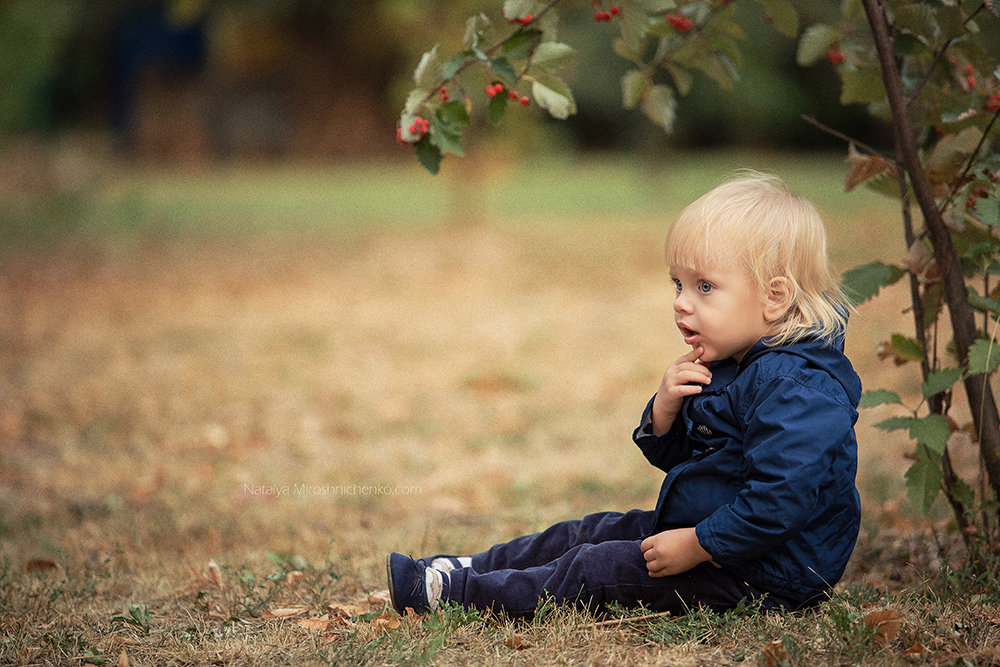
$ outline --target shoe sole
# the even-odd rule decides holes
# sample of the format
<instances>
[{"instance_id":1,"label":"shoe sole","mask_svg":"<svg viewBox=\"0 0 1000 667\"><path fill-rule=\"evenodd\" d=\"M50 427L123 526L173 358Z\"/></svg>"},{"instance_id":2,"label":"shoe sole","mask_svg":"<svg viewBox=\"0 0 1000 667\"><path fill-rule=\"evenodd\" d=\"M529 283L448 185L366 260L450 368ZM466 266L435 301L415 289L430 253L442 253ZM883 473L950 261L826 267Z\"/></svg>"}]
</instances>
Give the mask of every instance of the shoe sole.
<instances>
[{"instance_id":1,"label":"shoe sole","mask_svg":"<svg viewBox=\"0 0 1000 667\"><path fill-rule=\"evenodd\" d=\"M391 562L392 555L391 554L386 557L386 569L390 600L393 609L398 612L398 608L396 602L394 585L392 573Z\"/></svg>"}]
</instances>

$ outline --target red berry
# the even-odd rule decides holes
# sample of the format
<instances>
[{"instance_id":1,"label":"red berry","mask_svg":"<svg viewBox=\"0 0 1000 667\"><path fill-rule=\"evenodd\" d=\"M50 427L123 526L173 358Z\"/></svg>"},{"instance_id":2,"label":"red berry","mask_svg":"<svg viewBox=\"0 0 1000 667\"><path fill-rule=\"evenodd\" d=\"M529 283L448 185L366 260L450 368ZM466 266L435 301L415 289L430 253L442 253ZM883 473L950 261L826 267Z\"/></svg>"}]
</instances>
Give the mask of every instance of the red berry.
<instances>
[{"instance_id":1,"label":"red berry","mask_svg":"<svg viewBox=\"0 0 1000 667\"><path fill-rule=\"evenodd\" d=\"M397 128L397 135L396 133L397 142L404 143L406 143L403 137L402 131L403 132L402 128Z\"/></svg>"},{"instance_id":2,"label":"red berry","mask_svg":"<svg viewBox=\"0 0 1000 667\"><path fill-rule=\"evenodd\" d=\"M520 105L523 106L528 106L530 103L530 99L526 96L521 96L519 100Z\"/></svg>"},{"instance_id":3,"label":"red berry","mask_svg":"<svg viewBox=\"0 0 1000 667\"><path fill-rule=\"evenodd\" d=\"M835 65L842 64L846 59L846 55L840 49L834 48L830 48L827 53L828 60Z\"/></svg>"},{"instance_id":4,"label":"red berry","mask_svg":"<svg viewBox=\"0 0 1000 667\"><path fill-rule=\"evenodd\" d=\"M617 6L612 6L610 9L610 14L613 16L617 16L620 12L620 8Z\"/></svg>"},{"instance_id":5,"label":"red berry","mask_svg":"<svg viewBox=\"0 0 1000 667\"><path fill-rule=\"evenodd\" d=\"M594 13L594 20L599 22L602 21L610 21L612 15L607 12L598 11Z\"/></svg>"},{"instance_id":6,"label":"red berry","mask_svg":"<svg viewBox=\"0 0 1000 667\"><path fill-rule=\"evenodd\" d=\"M975 76L971 74L967 76L966 81L967 85L969 89L974 89L976 85L976 81Z\"/></svg>"},{"instance_id":7,"label":"red berry","mask_svg":"<svg viewBox=\"0 0 1000 667\"><path fill-rule=\"evenodd\" d=\"M448 87L442 86L439 90L440 97L443 102L447 102L449 99L447 88Z\"/></svg>"},{"instance_id":8,"label":"red berry","mask_svg":"<svg viewBox=\"0 0 1000 667\"><path fill-rule=\"evenodd\" d=\"M996 92L988 98L985 107L984 106L985 111L995 113L1000 111L1000 92Z\"/></svg>"},{"instance_id":9,"label":"red berry","mask_svg":"<svg viewBox=\"0 0 1000 667\"><path fill-rule=\"evenodd\" d=\"M486 93L488 97L493 98L503 90L502 84L497 83L495 84L490 84L486 86Z\"/></svg>"},{"instance_id":10,"label":"red berry","mask_svg":"<svg viewBox=\"0 0 1000 667\"><path fill-rule=\"evenodd\" d=\"M508 95L509 99L513 100L517 100L519 98L519 94L517 91L511 90L508 93Z\"/></svg>"},{"instance_id":11,"label":"red berry","mask_svg":"<svg viewBox=\"0 0 1000 667\"><path fill-rule=\"evenodd\" d=\"M668 14L666 19L678 32L685 32L691 29L694 25L692 21L685 16L677 14Z\"/></svg>"}]
</instances>

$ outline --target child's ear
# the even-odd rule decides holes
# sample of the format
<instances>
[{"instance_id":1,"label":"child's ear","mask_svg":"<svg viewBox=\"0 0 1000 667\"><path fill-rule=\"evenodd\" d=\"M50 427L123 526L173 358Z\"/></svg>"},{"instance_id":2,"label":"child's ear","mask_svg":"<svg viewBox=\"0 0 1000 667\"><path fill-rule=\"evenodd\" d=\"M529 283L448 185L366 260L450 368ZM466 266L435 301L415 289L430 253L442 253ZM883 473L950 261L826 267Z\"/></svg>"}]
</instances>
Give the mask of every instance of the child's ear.
<instances>
[{"instance_id":1,"label":"child's ear","mask_svg":"<svg viewBox=\"0 0 1000 667\"><path fill-rule=\"evenodd\" d=\"M764 301L764 310L763 314L766 321L773 322L782 318L785 314L792 304L794 296L794 289L790 281L785 277L775 277L769 280L766 297Z\"/></svg>"}]
</instances>

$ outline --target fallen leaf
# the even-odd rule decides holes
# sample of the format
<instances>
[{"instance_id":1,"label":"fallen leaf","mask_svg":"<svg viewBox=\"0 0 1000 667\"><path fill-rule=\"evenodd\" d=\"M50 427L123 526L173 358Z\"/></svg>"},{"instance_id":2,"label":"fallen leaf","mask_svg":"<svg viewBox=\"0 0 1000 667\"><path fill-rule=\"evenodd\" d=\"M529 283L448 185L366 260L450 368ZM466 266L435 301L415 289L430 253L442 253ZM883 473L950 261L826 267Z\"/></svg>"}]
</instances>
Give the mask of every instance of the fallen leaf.
<instances>
[{"instance_id":1,"label":"fallen leaf","mask_svg":"<svg viewBox=\"0 0 1000 667\"><path fill-rule=\"evenodd\" d=\"M268 609L261 614L261 618L269 620L273 619L292 618L308 613L308 608L304 607L290 607L284 608Z\"/></svg>"},{"instance_id":2,"label":"fallen leaf","mask_svg":"<svg viewBox=\"0 0 1000 667\"><path fill-rule=\"evenodd\" d=\"M223 588L223 581L220 567L218 565L212 558L208 562L204 571L198 575L202 582L219 588Z\"/></svg>"},{"instance_id":3,"label":"fallen leaf","mask_svg":"<svg viewBox=\"0 0 1000 667\"><path fill-rule=\"evenodd\" d=\"M931 652L918 641L902 652L904 657L904 658L910 660L921 660Z\"/></svg>"},{"instance_id":4,"label":"fallen leaf","mask_svg":"<svg viewBox=\"0 0 1000 667\"><path fill-rule=\"evenodd\" d=\"M523 635L515 634L505 638L505 644L508 648L521 650L522 649L527 649L532 647L531 643L524 639Z\"/></svg>"},{"instance_id":5,"label":"fallen leaf","mask_svg":"<svg viewBox=\"0 0 1000 667\"><path fill-rule=\"evenodd\" d=\"M370 594L368 599L369 603L374 604L386 604L390 603L391 599L390 594L388 590L383 590Z\"/></svg>"},{"instance_id":6,"label":"fallen leaf","mask_svg":"<svg viewBox=\"0 0 1000 667\"><path fill-rule=\"evenodd\" d=\"M357 604L337 602L331 602L326 605L326 610L336 616L342 616L348 618L354 618L368 611L364 606Z\"/></svg>"},{"instance_id":7,"label":"fallen leaf","mask_svg":"<svg viewBox=\"0 0 1000 667\"><path fill-rule=\"evenodd\" d=\"M31 559L26 562L25 567L26 572L31 573L45 573L50 572L56 569L57 565L54 561L47 559Z\"/></svg>"},{"instance_id":8,"label":"fallen leaf","mask_svg":"<svg viewBox=\"0 0 1000 667\"><path fill-rule=\"evenodd\" d=\"M788 661L788 655L786 649L784 648L782 640L774 640L763 645L761 651L765 664L769 667L776 667Z\"/></svg>"},{"instance_id":9,"label":"fallen leaf","mask_svg":"<svg viewBox=\"0 0 1000 667\"><path fill-rule=\"evenodd\" d=\"M400 626L401 622L399 617L388 613L385 613L371 620L371 623L375 628L386 631L396 629Z\"/></svg>"},{"instance_id":10,"label":"fallen leaf","mask_svg":"<svg viewBox=\"0 0 1000 667\"><path fill-rule=\"evenodd\" d=\"M310 618L300 619L296 622L299 626L314 632L328 632L332 626L347 626L351 625L350 621L341 616L330 617L329 615L324 615L318 618Z\"/></svg>"},{"instance_id":11,"label":"fallen leaf","mask_svg":"<svg viewBox=\"0 0 1000 667\"><path fill-rule=\"evenodd\" d=\"M881 647L885 646L895 639L899 631L904 616L900 612L890 609L880 611L872 612L865 616L864 622L866 627L875 629L875 641Z\"/></svg>"},{"instance_id":12,"label":"fallen leaf","mask_svg":"<svg viewBox=\"0 0 1000 667\"><path fill-rule=\"evenodd\" d=\"M285 580L287 584L294 584L298 581L304 577L304 573L299 570L294 570L287 573Z\"/></svg>"},{"instance_id":13,"label":"fallen leaf","mask_svg":"<svg viewBox=\"0 0 1000 667\"><path fill-rule=\"evenodd\" d=\"M118 667L129 667L130 664L127 652L123 649L119 656L117 663Z\"/></svg>"}]
</instances>

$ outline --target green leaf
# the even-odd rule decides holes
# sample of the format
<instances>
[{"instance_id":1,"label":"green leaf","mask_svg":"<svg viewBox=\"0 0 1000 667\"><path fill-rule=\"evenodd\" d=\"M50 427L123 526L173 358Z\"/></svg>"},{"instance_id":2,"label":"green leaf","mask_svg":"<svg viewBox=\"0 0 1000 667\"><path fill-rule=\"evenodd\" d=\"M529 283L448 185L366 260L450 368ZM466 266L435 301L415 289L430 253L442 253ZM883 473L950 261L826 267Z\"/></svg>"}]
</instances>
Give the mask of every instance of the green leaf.
<instances>
[{"instance_id":1,"label":"green leaf","mask_svg":"<svg viewBox=\"0 0 1000 667\"><path fill-rule=\"evenodd\" d=\"M840 68L842 80L842 90L840 100L841 104L846 105L855 103L864 104L871 104L883 101L886 96L881 75L878 67L873 65L865 67L852 66Z\"/></svg>"},{"instance_id":2,"label":"green leaf","mask_svg":"<svg viewBox=\"0 0 1000 667\"><path fill-rule=\"evenodd\" d=\"M974 208L967 210L967 213L985 225L993 227L1000 227L1000 197L992 197L990 198L977 200Z\"/></svg>"},{"instance_id":3,"label":"green leaf","mask_svg":"<svg viewBox=\"0 0 1000 667\"><path fill-rule=\"evenodd\" d=\"M506 57L501 57L488 60L488 66L492 73L499 77L504 79L509 82L513 82L517 80L517 74L514 68Z\"/></svg>"},{"instance_id":4,"label":"green leaf","mask_svg":"<svg viewBox=\"0 0 1000 667\"><path fill-rule=\"evenodd\" d=\"M622 6L622 11L619 18L622 40L630 50L641 52L643 48L651 26L650 14L665 13L674 7L666 8L659 11L648 11L638 5L642 3L623 1Z\"/></svg>"},{"instance_id":5,"label":"green leaf","mask_svg":"<svg viewBox=\"0 0 1000 667\"><path fill-rule=\"evenodd\" d=\"M649 89L650 84L649 80L641 70L630 70L624 74L621 81L622 89L623 106L627 109L634 109L640 102L644 93Z\"/></svg>"},{"instance_id":6,"label":"green leaf","mask_svg":"<svg viewBox=\"0 0 1000 667\"><path fill-rule=\"evenodd\" d=\"M760 0L766 14L765 15L777 30L782 34L792 39L796 38L798 31L798 14L793 3L786 0Z\"/></svg>"},{"instance_id":7,"label":"green leaf","mask_svg":"<svg viewBox=\"0 0 1000 667\"><path fill-rule=\"evenodd\" d=\"M438 174L443 157L441 150L430 142L430 135L425 135L422 139L415 144L416 156L419 162L427 171L433 175Z\"/></svg>"},{"instance_id":8,"label":"green leaf","mask_svg":"<svg viewBox=\"0 0 1000 667\"><path fill-rule=\"evenodd\" d=\"M561 79L550 75L543 76L535 74L532 86L532 95L537 104L555 118L564 120L576 111L576 105L570 89Z\"/></svg>"},{"instance_id":9,"label":"green leaf","mask_svg":"<svg viewBox=\"0 0 1000 667\"><path fill-rule=\"evenodd\" d=\"M488 112L490 122L494 125L499 125L503 119L507 106L507 95L501 94L492 98L489 103Z\"/></svg>"},{"instance_id":10,"label":"green leaf","mask_svg":"<svg viewBox=\"0 0 1000 667\"><path fill-rule=\"evenodd\" d=\"M459 69L468 61L476 58L475 52L471 50L465 50L454 54L445 61L441 68L441 77L444 79L451 79L457 74Z\"/></svg>"},{"instance_id":11,"label":"green leaf","mask_svg":"<svg viewBox=\"0 0 1000 667\"><path fill-rule=\"evenodd\" d=\"M961 379L964 371L960 368L945 369L929 374L927 380L922 383L921 391L924 398L926 399L948 390L954 383Z\"/></svg>"},{"instance_id":12,"label":"green leaf","mask_svg":"<svg viewBox=\"0 0 1000 667\"><path fill-rule=\"evenodd\" d=\"M527 58L530 53L532 45L536 40L537 31L525 30L512 35L503 45L502 50L502 54L507 57L514 60L521 60Z\"/></svg>"},{"instance_id":13,"label":"green leaf","mask_svg":"<svg viewBox=\"0 0 1000 667\"><path fill-rule=\"evenodd\" d=\"M565 43L548 41L540 43L535 50L531 58L531 67L540 69L544 71L553 72L564 66L572 60L576 52L574 48Z\"/></svg>"},{"instance_id":14,"label":"green leaf","mask_svg":"<svg viewBox=\"0 0 1000 667\"><path fill-rule=\"evenodd\" d=\"M825 57L831 46L839 41L840 36L838 31L832 27L824 24L816 24L806 29L799 41L796 57L796 61L799 66L808 67Z\"/></svg>"},{"instance_id":15,"label":"green leaf","mask_svg":"<svg viewBox=\"0 0 1000 667\"><path fill-rule=\"evenodd\" d=\"M925 355L925 351L922 345L918 341L900 334L893 334L891 337L891 346L896 355L900 360L911 361L919 361L923 359Z\"/></svg>"},{"instance_id":16,"label":"green leaf","mask_svg":"<svg viewBox=\"0 0 1000 667\"><path fill-rule=\"evenodd\" d=\"M437 56L439 45L435 45L433 49L423 54L414 73L414 79L415 83L418 88L433 88L443 78L441 72L442 68Z\"/></svg>"},{"instance_id":17,"label":"green leaf","mask_svg":"<svg viewBox=\"0 0 1000 667\"><path fill-rule=\"evenodd\" d=\"M984 373L990 374L996 371L1000 366L1000 347L994 341L985 339L978 339L969 349L969 360L967 374L971 376Z\"/></svg>"},{"instance_id":18,"label":"green leaf","mask_svg":"<svg viewBox=\"0 0 1000 667\"><path fill-rule=\"evenodd\" d=\"M944 450L950 435L950 427L946 419L938 414L930 414L923 417L906 416L902 417L892 417L876 424L875 427L885 431L907 430L911 438L935 452L942 453Z\"/></svg>"},{"instance_id":19,"label":"green leaf","mask_svg":"<svg viewBox=\"0 0 1000 667\"><path fill-rule=\"evenodd\" d=\"M879 389L880 390L870 390L863 393L860 400L859 408L868 408L886 404L901 404L901 397L896 393L891 391Z\"/></svg>"},{"instance_id":20,"label":"green leaf","mask_svg":"<svg viewBox=\"0 0 1000 667\"><path fill-rule=\"evenodd\" d=\"M908 497L912 505L924 515L928 514L941 489L941 473L940 464L935 461L926 459L919 459L909 469L905 475Z\"/></svg>"},{"instance_id":21,"label":"green leaf","mask_svg":"<svg viewBox=\"0 0 1000 667\"><path fill-rule=\"evenodd\" d=\"M878 294L881 288L895 283L906 274L905 270L897 266L885 264L881 262L875 262L870 264L859 266L844 272L842 279L842 289L855 305L859 305L872 298Z\"/></svg>"},{"instance_id":22,"label":"green leaf","mask_svg":"<svg viewBox=\"0 0 1000 667\"><path fill-rule=\"evenodd\" d=\"M968 286L968 297L970 305L981 312L990 312L994 314L1000 315L1000 299L981 296L972 288Z\"/></svg>"},{"instance_id":23,"label":"green leaf","mask_svg":"<svg viewBox=\"0 0 1000 667\"><path fill-rule=\"evenodd\" d=\"M647 14L657 14L666 12L675 9L677 5L675 0L623 0L622 4L623 14L631 8L636 8Z\"/></svg>"},{"instance_id":24,"label":"green leaf","mask_svg":"<svg viewBox=\"0 0 1000 667\"><path fill-rule=\"evenodd\" d=\"M408 121L404 118L402 126L407 127L412 120L417 114L423 103L430 93L430 89L422 88L417 88L410 91L405 104L403 115L409 117Z\"/></svg>"},{"instance_id":25,"label":"green leaf","mask_svg":"<svg viewBox=\"0 0 1000 667\"><path fill-rule=\"evenodd\" d=\"M641 110L651 121L660 126L667 132L671 132L676 116L676 98L672 89L667 86L658 84L650 87L641 102Z\"/></svg>"}]
</instances>

